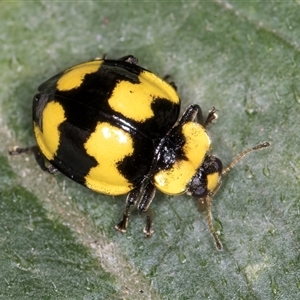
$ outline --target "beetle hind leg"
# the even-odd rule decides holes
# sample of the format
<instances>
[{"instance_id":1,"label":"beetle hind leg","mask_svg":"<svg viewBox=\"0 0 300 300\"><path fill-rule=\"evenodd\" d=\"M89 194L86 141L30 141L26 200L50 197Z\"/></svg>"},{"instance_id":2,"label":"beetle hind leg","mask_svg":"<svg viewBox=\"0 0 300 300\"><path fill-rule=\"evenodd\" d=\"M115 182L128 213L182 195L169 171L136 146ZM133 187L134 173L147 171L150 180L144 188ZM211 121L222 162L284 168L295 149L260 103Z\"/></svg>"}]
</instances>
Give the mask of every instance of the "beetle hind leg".
<instances>
[{"instance_id":1,"label":"beetle hind leg","mask_svg":"<svg viewBox=\"0 0 300 300\"><path fill-rule=\"evenodd\" d=\"M25 153L32 152L34 147L37 147L35 146L29 147L19 148L18 146L14 146L16 147L13 147L13 149L8 151L9 155L19 155Z\"/></svg>"},{"instance_id":2,"label":"beetle hind leg","mask_svg":"<svg viewBox=\"0 0 300 300\"><path fill-rule=\"evenodd\" d=\"M40 151L37 145L34 146L21 148L20 148L16 146L11 150L9 150L9 155L19 155L25 153L29 153L29 152L33 153L34 156L37 163L43 171L46 171L51 174L54 175L60 172L52 165L46 166L45 162L45 158L43 154Z\"/></svg>"}]
</instances>

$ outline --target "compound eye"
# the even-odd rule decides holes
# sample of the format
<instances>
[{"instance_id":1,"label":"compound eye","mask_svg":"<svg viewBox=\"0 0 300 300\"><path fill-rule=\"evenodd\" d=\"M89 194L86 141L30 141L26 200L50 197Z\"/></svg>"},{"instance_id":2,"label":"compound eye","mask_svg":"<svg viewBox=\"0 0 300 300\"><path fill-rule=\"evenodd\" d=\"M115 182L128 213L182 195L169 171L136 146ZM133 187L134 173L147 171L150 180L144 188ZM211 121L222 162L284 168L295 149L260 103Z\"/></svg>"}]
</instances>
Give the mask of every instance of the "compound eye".
<instances>
[{"instance_id":1,"label":"compound eye","mask_svg":"<svg viewBox=\"0 0 300 300\"><path fill-rule=\"evenodd\" d=\"M198 198L203 198L207 195L208 191L207 191L206 187L202 186L198 186L194 191L193 189L192 196Z\"/></svg>"},{"instance_id":2,"label":"compound eye","mask_svg":"<svg viewBox=\"0 0 300 300\"><path fill-rule=\"evenodd\" d=\"M200 169L195 175L192 179L189 186L188 193L192 196L198 198L202 198L206 196L208 192L207 187L207 179L205 175Z\"/></svg>"},{"instance_id":3,"label":"compound eye","mask_svg":"<svg viewBox=\"0 0 300 300\"><path fill-rule=\"evenodd\" d=\"M221 160L216 157L212 155L208 155L203 163L202 167L204 172L206 175L210 174L217 173L221 175L222 174L222 170L223 168Z\"/></svg>"}]
</instances>

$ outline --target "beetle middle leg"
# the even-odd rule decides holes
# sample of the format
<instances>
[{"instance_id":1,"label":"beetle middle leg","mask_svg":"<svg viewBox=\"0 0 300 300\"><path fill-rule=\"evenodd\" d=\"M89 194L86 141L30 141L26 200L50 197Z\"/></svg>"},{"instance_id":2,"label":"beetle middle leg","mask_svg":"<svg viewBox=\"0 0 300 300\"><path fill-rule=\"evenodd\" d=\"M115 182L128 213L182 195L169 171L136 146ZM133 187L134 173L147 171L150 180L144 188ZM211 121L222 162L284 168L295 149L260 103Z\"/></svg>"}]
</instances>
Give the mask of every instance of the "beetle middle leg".
<instances>
[{"instance_id":1,"label":"beetle middle leg","mask_svg":"<svg viewBox=\"0 0 300 300\"><path fill-rule=\"evenodd\" d=\"M128 193L126 200L126 204L125 209L123 213L123 216L121 220L115 227L118 231L122 232L126 232L126 230L128 226L128 222L129 220L131 207L135 205L140 195L140 186L138 186Z\"/></svg>"},{"instance_id":2,"label":"beetle middle leg","mask_svg":"<svg viewBox=\"0 0 300 300\"><path fill-rule=\"evenodd\" d=\"M143 191L143 194L139 202L138 207L137 207L139 211L144 212L146 212L148 209L154 197L156 192L156 188L154 186L151 182L148 182L145 187ZM145 236L146 237L150 237L154 231L153 228L153 224L150 216L148 214L146 217L146 224L143 231Z\"/></svg>"},{"instance_id":3,"label":"beetle middle leg","mask_svg":"<svg viewBox=\"0 0 300 300\"><path fill-rule=\"evenodd\" d=\"M115 227L119 231L126 232L128 225L130 214L131 207L135 205L139 199L138 210L141 212L146 212L152 201L155 195L156 188L149 182L144 186L143 185L142 189L140 185L131 191L128 195L126 200L126 204L122 219ZM146 219L146 224L143 231L145 235L145 237L149 237L154 232L152 226L152 222L151 218L147 214Z\"/></svg>"}]
</instances>

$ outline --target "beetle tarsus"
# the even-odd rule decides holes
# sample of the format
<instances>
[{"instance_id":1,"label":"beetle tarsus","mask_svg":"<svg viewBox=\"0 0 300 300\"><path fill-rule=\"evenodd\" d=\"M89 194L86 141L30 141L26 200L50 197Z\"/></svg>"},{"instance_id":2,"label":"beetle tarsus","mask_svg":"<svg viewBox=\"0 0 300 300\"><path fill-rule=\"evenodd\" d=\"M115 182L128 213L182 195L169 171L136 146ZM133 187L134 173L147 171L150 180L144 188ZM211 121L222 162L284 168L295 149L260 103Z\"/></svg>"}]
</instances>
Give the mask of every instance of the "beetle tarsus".
<instances>
[{"instance_id":1,"label":"beetle tarsus","mask_svg":"<svg viewBox=\"0 0 300 300\"><path fill-rule=\"evenodd\" d=\"M25 153L32 152L34 147L37 147L35 146L29 147L19 148L18 146L14 146L13 149L8 151L9 155L19 155Z\"/></svg>"},{"instance_id":2,"label":"beetle tarsus","mask_svg":"<svg viewBox=\"0 0 300 300\"><path fill-rule=\"evenodd\" d=\"M115 229L123 233L125 233L128 225L129 215L125 215L124 213L122 220L115 226Z\"/></svg>"},{"instance_id":3,"label":"beetle tarsus","mask_svg":"<svg viewBox=\"0 0 300 300\"><path fill-rule=\"evenodd\" d=\"M212 121L218 118L218 115L216 114L217 110L214 106L209 112L206 118L204 125L205 129L210 123L211 125Z\"/></svg>"},{"instance_id":4,"label":"beetle tarsus","mask_svg":"<svg viewBox=\"0 0 300 300\"><path fill-rule=\"evenodd\" d=\"M143 230L144 235L146 238L150 237L153 233L154 232L153 228L153 224L152 220L150 216L146 216L146 222L145 226Z\"/></svg>"},{"instance_id":5,"label":"beetle tarsus","mask_svg":"<svg viewBox=\"0 0 300 300\"><path fill-rule=\"evenodd\" d=\"M136 65L138 63L138 59L132 55L126 55L126 56L119 58L118 61L124 61L128 63Z\"/></svg>"},{"instance_id":6,"label":"beetle tarsus","mask_svg":"<svg viewBox=\"0 0 300 300\"><path fill-rule=\"evenodd\" d=\"M54 175L58 174L59 172L59 171L55 166L51 165L50 164L47 168L46 166L46 170L49 174Z\"/></svg>"},{"instance_id":7,"label":"beetle tarsus","mask_svg":"<svg viewBox=\"0 0 300 300\"><path fill-rule=\"evenodd\" d=\"M127 227L128 225L130 214L131 205L132 206L134 206L136 202L139 197L140 193L140 186L139 186L134 189L127 195L126 202L126 206L124 210L122 219L115 227L118 231L122 232L126 232Z\"/></svg>"},{"instance_id":8,"label":"beetle tarsus","mask_svg":"<svg viewBox=\"0 0 300 300\"><path fill-rule=\"evenodd\" d=\"M118 231L123 232L123 233L126 232L129 220L130 214L130 209L132 204L133 206L133 202L130 201L129 193L127 200L127 203L124 211L122 219L115 227Z\"/></svg>"}]
</instances>

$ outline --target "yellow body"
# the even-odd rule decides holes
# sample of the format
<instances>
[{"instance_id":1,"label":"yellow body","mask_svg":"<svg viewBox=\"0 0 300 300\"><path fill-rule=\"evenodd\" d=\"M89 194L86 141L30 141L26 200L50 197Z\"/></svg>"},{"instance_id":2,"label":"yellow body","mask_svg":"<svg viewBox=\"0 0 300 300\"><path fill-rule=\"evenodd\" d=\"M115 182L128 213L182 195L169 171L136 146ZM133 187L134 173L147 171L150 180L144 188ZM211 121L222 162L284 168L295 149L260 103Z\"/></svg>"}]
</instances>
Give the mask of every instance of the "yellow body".
<instances>
[{"instance_id":1,"label":"yellow body","mask_svg":"<svg viewBox=\"0 0 300 300\"><path fill-rule=\"evenodd\" d=\"M96 72L99 68L103 62L103 60L94 60L96 61L92 61L77 65L68 69L64 72L63 76L59 78L56 85L58 90L61 91L69 91L78 88L82 83L86 75L89 74Z\"/></svg>"},{"instance_id":2,"label":"yellow body","mask_svg":"<svg viewBox=\"0 0 300 300\"><path fill-rule=\"evenodd\" d=\"M92 134L84 146L88 154L96 158L98 165L95 167L91 168L87 176L85 177L86 181L86 186L91 189L105 194L118 195L127 193L133 188L129 181L117 170L117 164L127 155L133 155L133 143L130 135L119 128L112 125L106 122L107 123L98 123L96 129Z\"/></svg>"},{"instance_id":3,"label":"yellow body","mask_svg":"<svg viewBox=\"0 0 300 300\"><path fill-rule=\"evenodd\" d=\"M60 136L61 132L60 134L59 125L65 121L65 114L62 105L56 102L48 102L45 107L42 115L42 119L40 120L41 126L34 122L34 131L37 143L40 149L40 150L47 159L50 160L54 159L57 150L59 146Z\"/></svg>"},{"instance_id":4,"label":"yellow body","mask_svg":"<svg viewBox=\"0 0 300 300\"><path fill-rule=\"evenodd\" d=\"M148 119L154 117L154 112L151 107L153 103L153 98L164 98L174 103L178 104L180 102L178 95L172 86L153 74L147 71L142 71L138 77L140 82L138 85L127 81L123 81L119 82L114 90L112 95L109 100L109 105L115 112L119 112L125 117L135 121L143 123ZM138 104L138 110L137 107L137 102Z\"/></svg>"}]
</instances>

